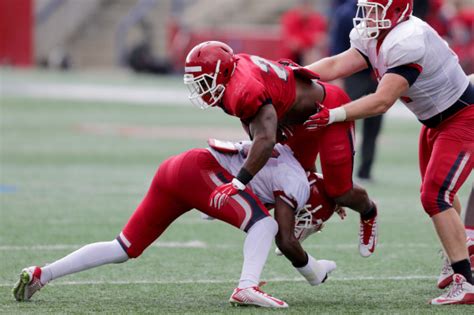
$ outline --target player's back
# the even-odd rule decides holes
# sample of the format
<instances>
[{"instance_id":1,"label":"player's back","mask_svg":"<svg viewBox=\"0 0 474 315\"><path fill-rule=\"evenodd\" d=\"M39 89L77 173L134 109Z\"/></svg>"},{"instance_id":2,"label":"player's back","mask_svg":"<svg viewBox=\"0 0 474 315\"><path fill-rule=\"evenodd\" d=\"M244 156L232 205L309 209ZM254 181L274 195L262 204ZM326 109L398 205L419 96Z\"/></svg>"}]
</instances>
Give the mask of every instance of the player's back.
<instances>
[{"instance_id":1,"label":"player's back","mask_svg":"<svg viewBox=\"0 0 474 315\"><path fill-rule=\"evenodd\" d=\"M238 117L245 121L251 119L262 105L271 104L275 107L279 120L288 112L295 100L295 80L293 72L290 67L285 66L273 61L257 56L245 54L237 54L236 57L237 66L226 88L223 99L222 106L227 113Z\"/></svg>"},{"instance_id":2,"label":"player's back","mask_svg":"<svg viewBox=\"0 0 474 315\"><path fill-rule=\"evenodd\" d=\"M284 196L294 204L295 208L300 208L304 206L309 196L309 184L304 170L294 157L292 151L288 146L277 144L274 149L272 156L265 165L255 176L249 184L250 187L263 203L273 204L275 200L275 194L280 194ZM245 141L238 143L230 143L217 140L217 144L211 145L210 151L222 167L235 177L246 160L251 145L251 141ZM226 149L222 150L220 148L222 145L218 143L225 143ZM228 150L229 145L235 149Z\"/></svg>"}]
</instances>

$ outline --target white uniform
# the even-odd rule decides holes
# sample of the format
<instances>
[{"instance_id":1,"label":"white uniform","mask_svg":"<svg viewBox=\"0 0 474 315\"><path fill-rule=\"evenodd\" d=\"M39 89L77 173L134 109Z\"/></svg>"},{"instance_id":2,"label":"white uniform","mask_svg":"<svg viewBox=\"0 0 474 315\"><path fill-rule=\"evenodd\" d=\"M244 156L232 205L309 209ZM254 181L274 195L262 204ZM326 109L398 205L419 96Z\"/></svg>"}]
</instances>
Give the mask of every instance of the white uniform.
<instances>
[{"instance_id":1,"label":"white uniform","mask_svg":"<svg viewBox=\"0 0 474 315\"><path fill-rule=\"evenodd\" d=\"M266 164L254 177L248 185L261 201L265 204L275 204L275 195L280 195L283 200L298 210L304 206L309 198L310 192L310 186L305 172L302 167L294 157L292 151L288 146L277 144L274 148L275 157L271 157ZM245 142L235 143L234 144L238 151L237 153L223 153L209 147L209 150L219 163L219 164L235 177L244 163L251 144L250 140Z\"/></svg>"},{"instance_id":2,"label":"white uniform","mask_svg":"<svg viewBox=\"0 0 474 315\"><path fill-rule=\"evenodd\" d=\"M469 85L469 80L459 64L457 55L449 48L447 43L425 22L416 17L412 16L408 20L399 24L389 32L383 41L377 53L377 39L365 40L361 39L357 30L353 29L350 35L351 47L356 48L368 58L379 80L390 69L400 66L412 64L421 69L421 73L415 82L409 89L402 101L416 115L419 120L426 120L445 110L457 101Z\"/></svg>"}]
</instances>

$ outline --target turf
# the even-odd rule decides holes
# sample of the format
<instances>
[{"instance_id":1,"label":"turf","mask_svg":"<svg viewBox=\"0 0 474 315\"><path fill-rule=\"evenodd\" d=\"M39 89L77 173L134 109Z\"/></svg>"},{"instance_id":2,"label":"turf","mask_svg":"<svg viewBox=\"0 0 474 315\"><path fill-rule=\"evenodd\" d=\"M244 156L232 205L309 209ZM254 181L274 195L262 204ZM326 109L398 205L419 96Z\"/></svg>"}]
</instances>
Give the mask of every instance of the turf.
<instances>
[{"instance_id":1,"label":"turf","mask_svg":"<svg viewBox=\"0 0 474 315\"><path fill-rule=\"evenodd\" d=\"M59 101L2 95L0 101L1 132L0 145L0 312L5 313L203 313L280 313L252 308L233 308L226 302L240 275L243 233L222 223L201 220L197 212L193 211L178 219L157 242L158 246L152 246L138 259L119 265L106 266L56 280L41 291L29 303L18 303L13 300L11 288L23 267L50 262L87 243L114 239L144 194L158 165L167 157L193 147L204 147L207 133L239 135L239 122L218 111L201 111L191 106L136 106L132 104L99 103L92 101ZM317 287L307 285L284 258L270 255L262 280L267 280L266 291L287 301L291 308L281 313L472 313L472 306L432 307L426 302L442 292L434 287L441 264L438 253L439 245L428 216L422 210L418 195L420 181L417 165L417 142L419 126L417 121L392 118L385 120L374 171L375 183L365 185L371 196L378 201L380 211L379 246L372 258L360 258L357 248L358 218L352 211L344 222L335 217L328 222L323 232L305 241L308 250L314 257L336 260L338 268L324 285ZM47 80L85 83L90 77L54 74ZM136 79L126 77L118 83L149 87L153 79ZM11 81L42 78L40 73L10 73ZM180 87L179 79L161 79L156 80L157 88ZM472 180L472 175L460 192L461 201L465 204ZM166 133L166 128L185 128L190 134L178 135L173 131ZM105 127L106 131L87 128L83 126ZM90 80L101 83L111 78Z\"/></svg>"}]
</instances>

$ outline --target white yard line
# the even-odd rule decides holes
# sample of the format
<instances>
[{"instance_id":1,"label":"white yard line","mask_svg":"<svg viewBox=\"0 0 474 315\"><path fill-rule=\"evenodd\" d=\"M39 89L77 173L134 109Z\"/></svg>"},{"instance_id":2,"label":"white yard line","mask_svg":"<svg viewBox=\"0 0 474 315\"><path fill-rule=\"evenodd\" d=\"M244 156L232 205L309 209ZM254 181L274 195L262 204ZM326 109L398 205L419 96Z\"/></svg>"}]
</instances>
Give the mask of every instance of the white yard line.
<instances>
[{"instance_id":1,"label":"white yard line","mask_svg":"<svg viewBox=\"0 0 474 315\"><path fill-rule=\"evenodd\" d=\"M88 285L116 285L139 284L154 285L191 284L197 283L200 284L213 284L236 283L238 279L191 279L189 280L141 280L119 281L60 281L49 284L50 285L65 286ZM405 276L389 276L385 277L383 276L377 277L373 276L367 277L331 277L328 281L354 282L355 281L398 281L421 280L432 280L437 278L436 276L422 275L407 275ZM270 282L303 282L307 281L300 277L288 278L281 277L283 278L274 278L262 279L263 281ZM13 283L0 283L0 287L9 287L13 285Z\"/></svg>"},{"instance_id":2,"label":"white yard line","mask_svg":"<svg viewBox=\"0 0 474 315\"><path fill-rule=\"evenodd\" d=\"M192 241L180 242L157 242L152 245L152 247L163 248L175 248L179 249L186 248L215 249L237 249L242 247L242 243L209 244L203 241L197 240L190 240ZM87 244L39 244L37 245L0 245L0 251L35 251L46 250L50 251L61 250L75 250ZM408 249L427 248L431 248L436 249L436 245L429 243L382 243L377 245L378 248ZM314 244L304 243L303 246L309 249L323 249L346 250L352 250L357 247L357 243L340 244Z\"/></svg>"}]
</instances>

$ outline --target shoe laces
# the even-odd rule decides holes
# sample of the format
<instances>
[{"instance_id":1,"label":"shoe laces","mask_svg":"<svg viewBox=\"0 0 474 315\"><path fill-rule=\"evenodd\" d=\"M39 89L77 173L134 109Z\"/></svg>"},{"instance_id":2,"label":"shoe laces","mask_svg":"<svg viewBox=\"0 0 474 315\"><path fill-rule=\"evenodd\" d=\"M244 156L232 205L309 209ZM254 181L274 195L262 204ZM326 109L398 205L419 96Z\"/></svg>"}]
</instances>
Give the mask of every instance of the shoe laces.
<instances>
[{"instance_id":1,"label":"shoe laces","mask_svg":"<svg viewBox=\"0 0 474 315\"><path fill-rule=\"evenodd\" d=\"M454 281L451 287L448 291L444 296L446 298L455 298L461 294L463 292L464 288L463 286L464 282L458 283Z\"/></svg>"},{"instance_id":2,"label":"shoe laces","mask_svg":"<svg viewBox=\"0 0 474 315\"><path fill-rule=\"evenodd\" d=\"M370 236L369 241L374 237L374 233L373 232L377 225L377 224L373 217L372 219L365 220L361 220L360 229L360 231L359 232L362 237L366 234L366 228L369 232L370 230Z\"/></svg>"},{"instance_id":3,"label":"shoe laces","mask_svg":"<svg viewBox=\"0 0 474 315\"><path fill-rule=\"evenodd\" d=\"M445 274L452 274L453 272L453 270L448 258L445 254L443 250L440 249L439 251L441 256L441 258L443 261L442 273Z\"/></svg>"}]
</instances>

